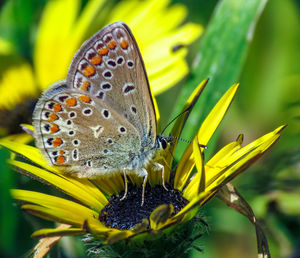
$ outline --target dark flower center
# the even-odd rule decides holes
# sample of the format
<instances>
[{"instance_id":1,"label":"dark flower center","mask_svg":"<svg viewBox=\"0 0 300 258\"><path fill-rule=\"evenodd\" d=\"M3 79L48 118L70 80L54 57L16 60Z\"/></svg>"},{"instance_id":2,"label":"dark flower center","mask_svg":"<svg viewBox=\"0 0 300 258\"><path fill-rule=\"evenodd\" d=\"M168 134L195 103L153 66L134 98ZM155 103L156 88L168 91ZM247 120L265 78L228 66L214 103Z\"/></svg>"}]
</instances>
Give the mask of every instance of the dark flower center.
<instances>
[{"instance_id":1,"label":"dark flower center","mask_svg":"<svg viewBox=\"0 0 300 258\"><path fill-rule=\"evenodd\" d=\"M104 207L99 215L99 220L104 223L108 227L115 228L123 230L132 228L137 224L141 223L144 218L148 219L153 210L160 205L165 204L171 204L175 207L172 216L179 212L188 202L182 195L182 194L179 190L171 189L170 185L165 186L170 190L166 191L162 185L157 185L153 187L147 184L145 192L145 199L144 204L145 205L141 206L142 196L142 188L131 185L128 186L128 190L127 197L122 201L119 199L123 196L124 192L123 190L119 196L113 195L109 198L109 203Z\"/></svg>"},{"instance_id":2,"label":"dark flower center","mask_svg":"<svg viewBox=\"0 0 300 258\"><path fill-rule=\"evenodd\" d=\"M4 129L5 129L5 134L15 134L24 132L20 126L18 125L22 123L31 124L32 122L32 116L33 110L37 101L37 99L33 98L28 98L23 100L23 102L17 105L12 109L11 110L7 109L1 109L0 112L0 127ZM5 135L0 135L1 137Z\"/></svg>"}]
</instances>

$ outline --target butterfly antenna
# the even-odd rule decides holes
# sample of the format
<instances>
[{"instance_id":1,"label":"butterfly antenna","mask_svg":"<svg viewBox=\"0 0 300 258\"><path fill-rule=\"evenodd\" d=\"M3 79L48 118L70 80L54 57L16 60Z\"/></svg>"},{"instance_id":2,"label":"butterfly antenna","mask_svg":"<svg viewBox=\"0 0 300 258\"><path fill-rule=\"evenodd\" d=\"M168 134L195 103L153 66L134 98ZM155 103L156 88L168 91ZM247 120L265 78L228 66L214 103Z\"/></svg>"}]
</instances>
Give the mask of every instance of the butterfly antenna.
<instances>
[{"instance_id":1,"label":"butterfly antenna","mask_svg":"<svg viewBox=\"0 0 300 258\"><path fill-rule=\"evenodd\" d=\"M169 136L170 139L176 139L189 143L191 143L191 141L184 139L180 137L173 136ZM207 149L208 147L206 145L200 144L198 142L198 146L202 148Z\"/></svg>"},{"instance_id":2,"label":"butterfly antenna","mask_svg":"<svg viewBox=\"0 0 300 258\"><path fill-rule=\"evenodd\" d=\"M180 137L172 136L170 134L169 138L172 139L176 139L189 143L191 143L191 141L184 139Z\"/></svg>"},{"instance_id":3,"label":"butterfly antenna","mask_svg":"<svg viewBox=\"0 0 300 258\"><path fill-rule=\"evenodd\" d=\"M168 127L179 117L190 110L191 106L189 106L189 107L174 118L166 125L161 134L162 136L163 134Z\"/></svg>"}]
</instances>

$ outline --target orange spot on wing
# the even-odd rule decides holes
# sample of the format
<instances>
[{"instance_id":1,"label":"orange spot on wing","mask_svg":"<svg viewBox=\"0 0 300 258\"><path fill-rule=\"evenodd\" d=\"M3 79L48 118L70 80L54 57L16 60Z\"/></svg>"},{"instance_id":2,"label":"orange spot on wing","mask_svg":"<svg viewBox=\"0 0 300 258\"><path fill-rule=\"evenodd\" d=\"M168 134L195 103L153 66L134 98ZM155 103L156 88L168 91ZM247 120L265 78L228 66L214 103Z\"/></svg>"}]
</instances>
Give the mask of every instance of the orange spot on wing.
<instances>
[{"instance_id":1,"label":"orange spot on wing","mask_svg":"<svg viewBox=\"0 0 300 258\"><path fill-rule=\"evenodd\" d=\"M94 67L89 65L90 66L88 66L84 69L83 74L87 77L89 77L95 74L96 71Z\"/></svg>"},{"instance_id":2,"label":"orange spot on wing","mask_svg":"<svg viewBox=\"0 0 300 258\"><path fill-rule=\"evenodd\" d=\"M58 119L58 116L56 114L52 113L49 115L48 123L49 122L50 122L54 121Z\"/></svg>"},{"instance_id":3,"label":"orange spot on wing","mask_svg":"<svg viewBox=\"0 0 300 258\"><path fill-rule=\"evenodd\" d=\"M81 96L79 96L78 99L83 102L88 103L92 102L91 101L90 97L83 95Z\"/></svg>"},{"instance_id":4,"label":"orange spot on wing","mask_svg":"<svg viewBox=\"0 0 300 258\"><path fill-rule=\"evenodd\" d=\"M50 133L56 133L59 129L58 125L54 124L53 123L50 129Z\"/></svg>"},{"instance_id":5,"label":"orange spot on wing","mask_svg":"<svg viewBox=\"0 0 300 258\"><path fill-rule=\"evenodd\" d=\"M57 103L57 105L56 103L53 107L54 112L58 112L62 111L62 109L61 105Z\"/></svg>"},{"instance_id":6,"label":"orange spot on wing","mask_svg":"<svg viewBox=\"0 0 300 258\"><path fill-rule=\"evenodd\" d=\"M110 51L108 49L104 47L105 48L100 49L98 52L99 55L105 55Z\"/></svg>"},{"instance_id":7,"label":"orange spot on wing","mask_svg":"<svg viewBox=\"0 0 300 258\"><path fill-rule=\"evenodd\" d=\"M111 41L107 46L108 46L108 48L112 49L116 49L115 48L117 44L115 41Z\"/></svg>"},{"instance_id":8,"label":"orange spot on wing","mask_svg":"<svg viewBox=\"0 0 300 258\"><path fill-rule=\"evenodd\" d=\"M101 64L102 60L103 59L99 56L94 56L91 61L91 62L93 65L97 65Z\"/></svg>"},{"instance_id":9,"label":"orange spot on wing","mask_svg":"<svg viewBox=\"0 0 300 258\"><path fill-rule=\"evenodd\" d=\"M129 45L129 44L128 40L122 40L122 43L121 41L120 45L122 49L127 49Z\"/></svg>"},{"instance_id":10,"label":"orange spot on wing","mask_svg":"<svg viewBox=\"0 0 300 258\"><path fill-rule=\"evenodd\" d=\"M84 81L80 88L80 89L84 91L88 91L88 90L90 86L90 82L86 81Z\"/></svg>"},{"instance_id":11,"label":"orange spot on wing","mask_svg":"<svg viewBox=\"0 0 300 258\"><path fill-rule=\"evenodd\" d=\"M56 163L61 164L65 162L66 160L67 159L63 156L61 155L57 157L56 162Z\"/></svg>"},{"instance_id":12,"label":"orange spot on wing","mask_svg":"<svg viewBox=\"0 0 300 258\"><path fill-rule=\"evenodd\" d=\"M72 97L68 98L66 101L66 105L69 106L74 106L78 103L77 102L76 98Z\"/></svg>"},{"instance_id":13,"label":"orange spot on wing","mask_svg":"<svg viewBox=\"0 0 300 258\"><path fill-rule=\"evenodd\" d=\"M63 142L61 138L56 138L52 143L54 147L56 147L60 146Z\"/></svg>"},{"instance_id":14,"label":"orange spot on wing","mask_svg":"<svg viewBox=\"0 0 300 258\"><path fill-rule=\"evenodd\" d=\"M62 150L60 150L59 153L61 155L62 155L66 153Z\"/></svg>"}]
</instances>

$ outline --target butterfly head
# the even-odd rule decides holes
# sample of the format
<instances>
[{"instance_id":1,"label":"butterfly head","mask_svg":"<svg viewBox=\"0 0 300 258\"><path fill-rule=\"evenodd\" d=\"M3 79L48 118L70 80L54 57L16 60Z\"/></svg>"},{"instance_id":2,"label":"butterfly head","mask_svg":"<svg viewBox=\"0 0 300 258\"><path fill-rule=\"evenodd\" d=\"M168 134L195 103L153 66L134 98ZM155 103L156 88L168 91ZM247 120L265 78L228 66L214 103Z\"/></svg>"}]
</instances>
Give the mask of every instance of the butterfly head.
<instances>
[{"instance_id":1,"label":"butterfly head","mask_svg":"<svg viewBox=\"0 0 300 258\"><path fill-rule=\"evenodd\" d=\"M161 150L167 150L171 144L172 142L172 138L169 136L158 135L156 139L156 141L155 148Z\"/></svg>"}]
</instances>

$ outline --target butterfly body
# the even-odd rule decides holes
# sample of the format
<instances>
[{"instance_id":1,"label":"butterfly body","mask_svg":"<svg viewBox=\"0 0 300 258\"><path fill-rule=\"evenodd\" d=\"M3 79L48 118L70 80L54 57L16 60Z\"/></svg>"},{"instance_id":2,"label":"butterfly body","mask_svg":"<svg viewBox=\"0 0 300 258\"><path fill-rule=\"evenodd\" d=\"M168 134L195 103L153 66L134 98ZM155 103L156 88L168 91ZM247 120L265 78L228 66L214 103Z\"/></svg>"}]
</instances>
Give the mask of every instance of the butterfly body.
<instances>
[{"instance_id":1,"label":"butterfly body","mask_svg":"<svg viewBox=\"0 0 300 258\"><path fill-rule=\"evenodd\" d=\"M39 148L53 165L59 166L62 170L88 178L113 174L122 170L124 174L132 173L146 177L147 173L146 168L155 158L160 156L160 152L165 149L165 140L157 135L157 129L155 112L145 68L137 45L127 25L121 22L116 22L102 29L83 44L74 56L68 72L67 79L56 83L45 92L38 102L33 115L34 135Z\"/></svg>"}]
</instances>

